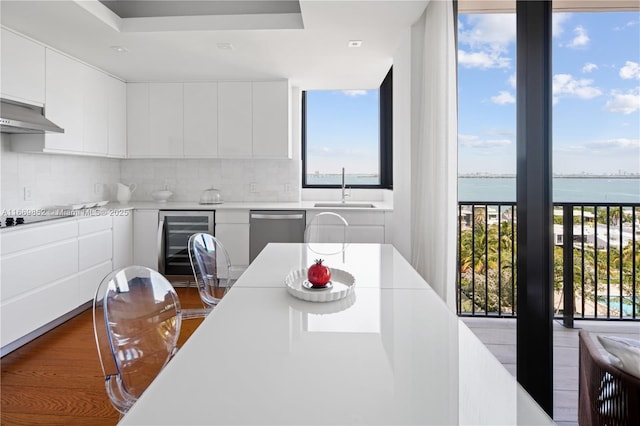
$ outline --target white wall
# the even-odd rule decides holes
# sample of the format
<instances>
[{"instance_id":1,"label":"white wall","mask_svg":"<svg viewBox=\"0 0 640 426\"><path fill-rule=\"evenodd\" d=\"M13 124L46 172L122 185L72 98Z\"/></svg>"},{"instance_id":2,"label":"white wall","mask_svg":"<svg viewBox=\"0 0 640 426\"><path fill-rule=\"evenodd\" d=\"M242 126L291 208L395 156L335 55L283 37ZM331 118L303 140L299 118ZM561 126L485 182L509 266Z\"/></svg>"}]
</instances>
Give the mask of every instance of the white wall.
<instances>
[{"instance_id":1,"label":"white wall","mask_svg":"<svg viewBox=\"0 0 640 426\"><path fill-rule=\"evenodd\" d=\"M411 142L412 80L412 54L411 31L407 30L393 58L393 163L394 184L393 197L394 204L393 221L393 244L407 260L411 260L411 151L410 146Z\"/></svg>"},{"instance_id":2,"label":"white wall","mask_svg":"<svg viewBox=\"0 0 640 426\"><path fill-rule=\"evenodd\" d=\"M31 208L37 208L56 205L62 205L86 201L96 201L113 198L109 185L118 181L120 176L120 160L112 159L58 155L17 153L10 150L10 134L0 134L0 165L1 185L0 210ZM24 201L23 190L25 186L30 187L32 194L31 201ZM95 191L95 183L103 184L97 194Z\"/></svg>"}]
</instances>

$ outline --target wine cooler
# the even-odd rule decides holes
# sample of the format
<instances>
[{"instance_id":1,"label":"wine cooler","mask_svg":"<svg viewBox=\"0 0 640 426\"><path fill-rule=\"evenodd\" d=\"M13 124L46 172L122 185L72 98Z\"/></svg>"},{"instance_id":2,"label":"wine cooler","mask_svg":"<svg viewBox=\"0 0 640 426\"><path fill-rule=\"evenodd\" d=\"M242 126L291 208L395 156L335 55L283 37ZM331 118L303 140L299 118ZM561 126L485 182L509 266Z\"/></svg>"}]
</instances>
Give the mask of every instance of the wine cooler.
<instances>
[{"instance_id":1,"label":"wine cooler","mask_svg":"<svg viewBox=\"0 0 640 426\"><path fill-rule=\"evenodd\" d=\"M158 241L158 270L173 282L194 280L188 252L188 242L191 235L200 232L204 232L213 235L214 231L214 211L159 211Z\"/></svg>"}]
</instances>

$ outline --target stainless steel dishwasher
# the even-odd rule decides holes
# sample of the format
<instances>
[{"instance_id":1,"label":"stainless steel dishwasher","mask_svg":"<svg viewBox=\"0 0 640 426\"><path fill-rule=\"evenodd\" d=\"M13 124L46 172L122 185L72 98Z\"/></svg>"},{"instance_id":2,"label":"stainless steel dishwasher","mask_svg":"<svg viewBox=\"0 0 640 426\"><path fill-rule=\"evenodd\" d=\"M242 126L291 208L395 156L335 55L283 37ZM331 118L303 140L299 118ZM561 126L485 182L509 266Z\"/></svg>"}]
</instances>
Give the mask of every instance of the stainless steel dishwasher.
<instances>
[{"instance_id":1,"label":"stainless steel dishwasher","mask_svg":"<svg viewBox=\"0 0 640 426\"><path fill-rule=\"evenodd\" d=\"M304 235L306 223L305 216L305 211L291 210L252 210L250 213L250 262L252 262L267 244L271 242L304 242Z\"/></svg>"}]
</instances>

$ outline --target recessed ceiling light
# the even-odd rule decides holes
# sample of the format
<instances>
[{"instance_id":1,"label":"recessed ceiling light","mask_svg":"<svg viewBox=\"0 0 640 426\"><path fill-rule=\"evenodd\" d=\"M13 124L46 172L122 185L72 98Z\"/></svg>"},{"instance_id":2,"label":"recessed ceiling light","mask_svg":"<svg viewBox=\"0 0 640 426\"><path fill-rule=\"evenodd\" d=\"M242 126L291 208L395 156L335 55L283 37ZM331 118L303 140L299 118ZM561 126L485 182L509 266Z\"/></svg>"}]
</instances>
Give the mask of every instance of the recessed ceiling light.
<instances>
[{"instance_id":1,"label":"recessed ceiling light","mask_svg":"<svg viewBox=\"0 0 640 426\"><path fill-rule=\"evenodd\" d=\"M217 46L219 50L233 50L234 48L232 44L232 43L227 42L223 42L221 43L217 43Z\"/></svg>"},{"instance_id":2,"label":"recessed ceiling light","mask_svg":"<svg viewBox=\"0 0 640 426\"><path fill-rule=\"evenodd\" d=\"M361 47L362 44L362 40L349 40L348 43L348 47L356 48Z\"/></svg>"},{"instance_id":3,"label":"recessed ceiling light","mask_svg":"<svg viewBox=\"0 0 640 426\"><path fill-rule=\"evenodd\" d=\"M130 51L126 48L122 46L111 46L110 48L119 53L126 53Z\"/></svg>"}]
</instances>

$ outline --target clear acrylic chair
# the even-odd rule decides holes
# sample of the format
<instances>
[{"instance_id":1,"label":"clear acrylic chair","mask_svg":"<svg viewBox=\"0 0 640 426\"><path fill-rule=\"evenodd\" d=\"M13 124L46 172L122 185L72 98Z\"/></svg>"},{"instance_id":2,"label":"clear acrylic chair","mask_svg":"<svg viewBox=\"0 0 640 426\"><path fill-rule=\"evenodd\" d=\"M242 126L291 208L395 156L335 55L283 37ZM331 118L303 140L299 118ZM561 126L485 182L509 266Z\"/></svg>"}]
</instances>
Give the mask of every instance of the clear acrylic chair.
<instances>
[{"instance_id":1,"label":"clear acrylic chair","mask_svg":"<svg viewBox=\"0 0 640 426\"><path fill-rule=\"evenodd\" d=\"M232 269L229 256L226 250L220 241L210 234L204 233L195 233L190 238L188 244L188 250L194 277L204 309L200 310L196 309L183 310L183 317L188 318L201 316L205 316L215 307L230 288L232 284Z\"/></svg>"},{"instance_id":2,"label":"clear acrylic chair","mask_svg":"<svg viewBox=\"0 0 640 426\"><path fill-rule=\"evenodd\" d=\"M349 225L346 219L338 213L332 212L321 212L314 216L307 226L305 233L305 241L310 249L319 254L333 254L343 252L350 240Z\"/></svg>"},{"instance_id":3,"label":"clear acrylic chair","mask_svg":"<svg viewBox=\"0 0 640 426\"><path fill-rule=\"evenodd\" d=\"M93 309L94 332L98 353L105 379L106 391L114 407L122 414L126 413L177 351L177 343L181 326L181 308L177 293L171 284L159 273L143 266L128 266L114 271L105 277L99 285L94 298Z\"/></svg>"}]
</instances>

